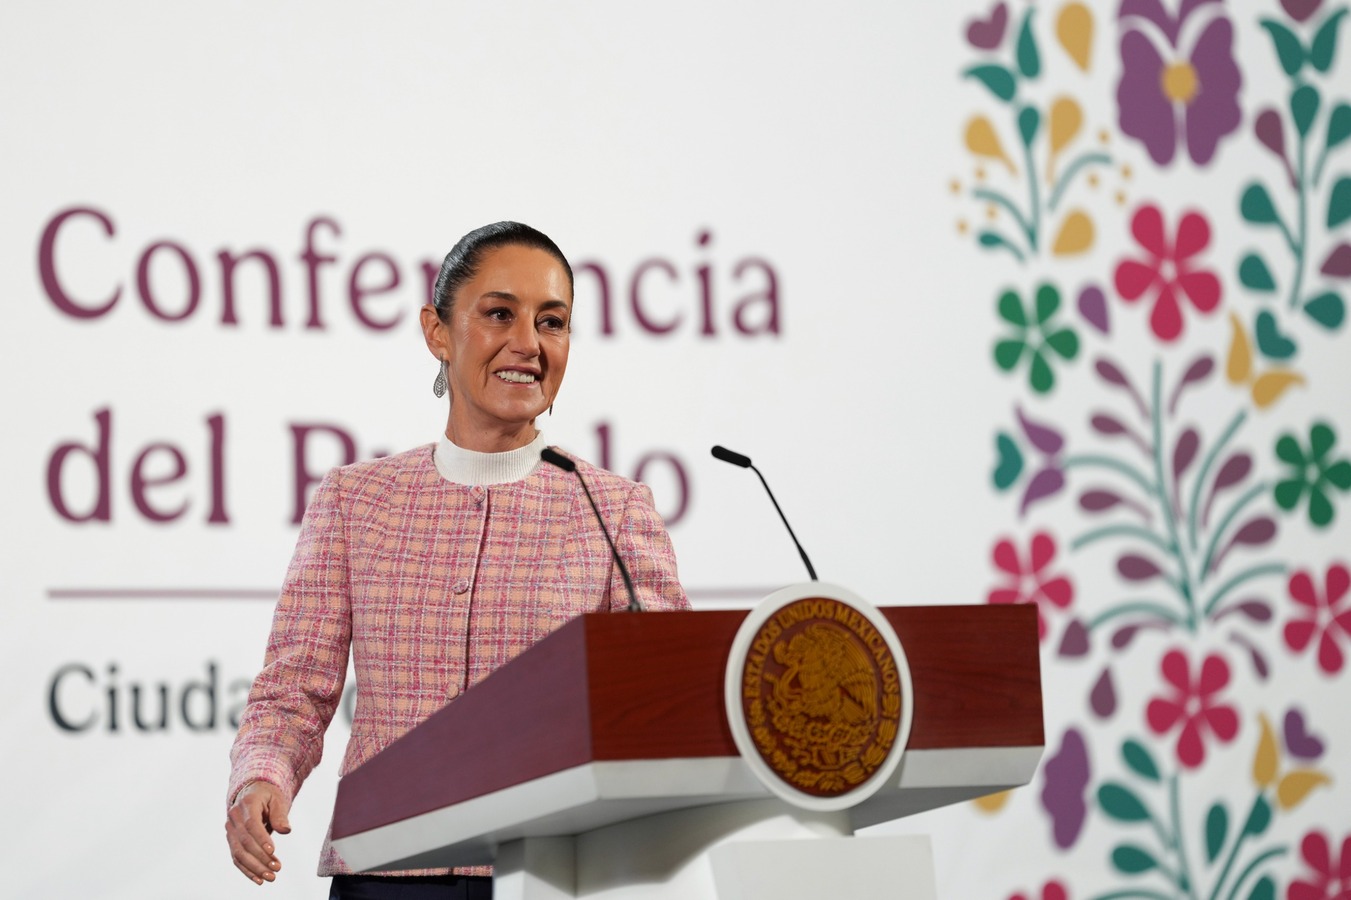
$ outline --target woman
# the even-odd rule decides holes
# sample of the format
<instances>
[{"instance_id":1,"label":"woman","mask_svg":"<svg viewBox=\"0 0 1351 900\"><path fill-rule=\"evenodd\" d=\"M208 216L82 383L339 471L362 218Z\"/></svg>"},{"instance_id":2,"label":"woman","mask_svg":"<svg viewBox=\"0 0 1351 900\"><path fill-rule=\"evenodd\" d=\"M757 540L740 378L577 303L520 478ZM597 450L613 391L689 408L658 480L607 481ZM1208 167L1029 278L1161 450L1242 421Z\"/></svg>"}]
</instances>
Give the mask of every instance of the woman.
<instances>
[{"instance_id":1,"label":"woman","mask_svg":"<svg viewBox=\"0 0 1351 900\"><path fill-rule=\"evenodd\" d=\"M524 224L505 222L479 228L462 238L446 257L421 322L427 347L440 363L433 391L451 396L447 425L440 441L391 457L334 469L310 501L275 614L263 669L254 683L233 750L226 833L236 867L258 884L275 880L280 867L271 833L289 833L288 810L298 788L320 758L323 734L340 699L350 647L356 673L357 697L351 736L339 774L355 768L499 666L581 612L626 608L628 594L575 477L539 462L545 442L534 421L553 405L568 359L573 288L571 267L551 239ZM579 462L646 610L688 608L669 540L646 487ZM375 897L490 897L490 868L397 872L355 877L326 840L318 874L335 876L330 898Z\"/></svg>"}]
</instances>

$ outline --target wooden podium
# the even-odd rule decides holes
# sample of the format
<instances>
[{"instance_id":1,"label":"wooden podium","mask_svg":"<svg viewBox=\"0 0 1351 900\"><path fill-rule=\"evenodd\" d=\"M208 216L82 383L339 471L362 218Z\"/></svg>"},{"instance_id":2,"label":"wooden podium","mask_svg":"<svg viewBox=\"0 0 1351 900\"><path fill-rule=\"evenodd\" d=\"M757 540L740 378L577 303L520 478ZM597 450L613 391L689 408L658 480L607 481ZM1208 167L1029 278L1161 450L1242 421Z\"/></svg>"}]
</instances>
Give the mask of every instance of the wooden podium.
<instances>
[{"instance_id":1,"label":"wooden podium","mask_svg":"<svg viewBox=\"0 0 1351 900\"><path fill-rule=\"evenodd\" d=\"M910 736L895 775L866 801L837 813L805 812L774 796L740 757L724 709L724 680L730 648L746 611L589 614L567 623L341 780L331 832L337 850L356 871L495 864L497 898L734 898L820 896L814 877L837 896L866 897L840 888L871 864L848 856L868 849L887 866L927 865L929 885L887 889L887 898L933 897L927 848L907 838L849 837L857 829L1027 783L1034 773L1044 746L1036 610L1034 606L946 606L882 608L904 649L914 686ZM781 867L786 858L792 861L782 885L744 866ZM767 862L751 860L767 842L790 849Z\"/></svg>"}]
</instances>

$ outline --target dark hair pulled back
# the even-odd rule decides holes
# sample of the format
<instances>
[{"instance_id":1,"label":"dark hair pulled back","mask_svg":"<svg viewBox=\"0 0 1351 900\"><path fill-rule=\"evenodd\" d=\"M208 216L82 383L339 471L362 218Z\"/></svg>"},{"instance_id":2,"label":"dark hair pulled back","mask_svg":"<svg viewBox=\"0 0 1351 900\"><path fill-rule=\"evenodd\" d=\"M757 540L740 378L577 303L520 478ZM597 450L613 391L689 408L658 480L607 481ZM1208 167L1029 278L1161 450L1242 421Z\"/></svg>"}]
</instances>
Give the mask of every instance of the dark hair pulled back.
<instances>
[{"instance_id":1,"label":"dark hair pulled back","mask_svg":"<svg viewBox=\"0 0 1351 900\"><path fill-rule=\"evenodd\" d=\"M573 273L570 265L560 249L547 235L527 225L512 221L502 221L477 228L464 235L445 256L433 289L433 303L442 321L450 321L455 295L463 285L474 278L478 271L485 253L498 247L516 245L539 249L549 253L561 264L567 275L570 293L573 288Z\"/></svg>"}]
</instances>

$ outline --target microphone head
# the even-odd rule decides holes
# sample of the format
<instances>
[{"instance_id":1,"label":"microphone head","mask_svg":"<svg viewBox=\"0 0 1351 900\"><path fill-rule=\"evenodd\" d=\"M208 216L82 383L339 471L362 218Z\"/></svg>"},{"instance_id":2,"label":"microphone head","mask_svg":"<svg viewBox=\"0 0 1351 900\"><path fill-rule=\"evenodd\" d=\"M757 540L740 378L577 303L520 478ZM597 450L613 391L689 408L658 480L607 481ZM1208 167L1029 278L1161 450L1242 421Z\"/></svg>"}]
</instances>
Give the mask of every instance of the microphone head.
<instances>
[{"instance_id":1,"label":"microphone head","mask_svg":"<svg viewBox=\"0 0 1351 900\"><path fill-rule=\"evenodd\" d=\"M744 455L737 453L719 445L714 445L711 449L711 454L716 458L722 461L741 467L746 468L751 466L751 459Z\"/></svg>"},{"instance_id":2,"label":"microphone head","mask_svg":"<svg viewBox=\"0 0 1351 900\"><path fill-rule=\"evenodd\" d=\"M576 468L575 462L567 457L561 454L549 447L545 447L540 454L542 460L566 472L574 472Z\"/></svg>"}]
</instances>

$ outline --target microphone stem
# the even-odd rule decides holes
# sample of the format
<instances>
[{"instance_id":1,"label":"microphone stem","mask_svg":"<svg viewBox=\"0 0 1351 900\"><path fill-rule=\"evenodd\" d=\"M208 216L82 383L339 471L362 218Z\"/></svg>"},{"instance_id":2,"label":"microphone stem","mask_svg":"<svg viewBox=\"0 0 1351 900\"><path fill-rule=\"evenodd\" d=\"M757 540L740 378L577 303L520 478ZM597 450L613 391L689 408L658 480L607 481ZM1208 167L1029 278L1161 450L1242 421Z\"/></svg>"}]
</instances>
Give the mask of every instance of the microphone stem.
<instances>
[{"instance_id":1,"label":"microphone stem","mask_svg":"<svg viewBox=\"0 0 1351 900\"><path fill-rule=\"evenodd\" d=\"M789 534L798 550L799 554L807 569L811 580L815 581L819 580L815 571L805 551L797 538L765 479L756 466L750 463L749 468L754 471L764 487Z\"/></svg>"},{"instance_id":2,"label":"microphone stem","mask_svg":"<svg viewBox=\"0 0 1351 900\"><path fill-rule=\"evenodd\" d=\"M628 570L618 552L584 479L577 471L577 480L582 487L605 537L621 575L629 597L628 612L639 612L643 611L637 599L634 587Z\"/></svg>"}]
</instances>

